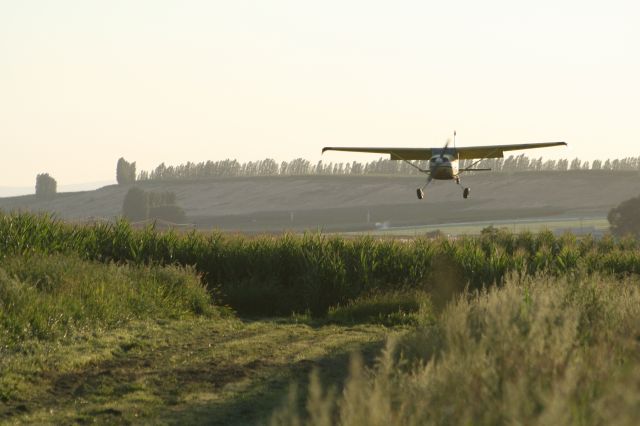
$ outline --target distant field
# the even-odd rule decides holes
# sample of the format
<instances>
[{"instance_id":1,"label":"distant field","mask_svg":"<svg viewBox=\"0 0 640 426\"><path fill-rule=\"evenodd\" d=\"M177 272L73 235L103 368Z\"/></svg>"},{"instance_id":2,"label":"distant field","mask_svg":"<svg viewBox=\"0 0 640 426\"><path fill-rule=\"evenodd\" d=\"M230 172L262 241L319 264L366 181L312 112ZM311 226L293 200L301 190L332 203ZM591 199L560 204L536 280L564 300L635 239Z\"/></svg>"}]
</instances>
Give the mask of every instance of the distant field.
<instances>
[{"instance_id":1,"label":"distant field","mask_svg":"<svg viewBox=\"0 0 640 426\"><path fill-rule=\"evenodd\" d=\"M505 228L514 233L529 232L539 232L545 230L549 230L557 234L569 232L579 235L591 234L596 235L601 235L609 231L609 223L606 218L577 218L557 219L551 218L502 220L437 224L433 225L421 226L396 227L360 232L355 234L370 235L407 236L423 236L438 231L446 235L456 236L461 235L479 235L483 229L492 226L496 228Z\"/></svg>"},{"instance_id":2,"label":"distant field","mask_svg":"<svg viewBox=\"0 0 640 426\"><path fill-rule=\"evenodd\" d=\"M188 228L246 233L323 230L329 232L349 232L376 231L381 223L391 228L423 227L430 230L448 224L451 233L465 232L453 229L472 222L511 225L525 219L536 229L534 222L542 218L552 227L563 228L568 218L604 218L610 209L627 199L640 194L640 175L636 172L569 171L565 172L500 174L490 173L466 177L463 184L472 188L471 198L463 201L460 188L451 182L435 182L430 186L425 200L417 200L414 189L423 184L424 178L417 176L296 176L222 178L201 180L141 182L140 187L147 191L171 191L176 193L178 204L186 210ZM33 195L0 199L0 209L54 213L59 218L81 222L99 218L113 221L121 212L123 200L129 186L110 185L93 191L61 193L51 201L36 200Z\"/></svg>"}]
</instances>

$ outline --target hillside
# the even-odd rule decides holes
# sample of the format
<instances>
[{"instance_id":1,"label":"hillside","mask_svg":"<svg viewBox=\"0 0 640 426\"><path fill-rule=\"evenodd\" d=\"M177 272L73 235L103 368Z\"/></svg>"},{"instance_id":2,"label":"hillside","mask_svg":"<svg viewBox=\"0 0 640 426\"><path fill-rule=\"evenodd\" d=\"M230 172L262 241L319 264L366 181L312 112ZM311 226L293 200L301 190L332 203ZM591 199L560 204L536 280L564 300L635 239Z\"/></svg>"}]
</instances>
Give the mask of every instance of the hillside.
<instances>
[{"instance_id":1,"label":"hillside","mask_svg":"<svg viewBox=\"0 0 640 426\"><path fill-rule=\"evenodd\" d=\"M240 231L280 231L284 229L307 229L346 230L371 229L383 223L389 226L400 226L488 220L503 220L551 217L580 218L605 217L610 208L627 199L640 193L640 175L636 172L577 171L573 172L535 172L511 174L488 173L465 177L463 184L472 188L471 198L463 201L460 188L451 182L436 181L428 188L426 200L417 200L414 190L424 182L420 176L361 176L357 177L325 176L255 177L223 178L196 181L140 182L140 186L147 191L172 191L176 193L178 202L185 210L190 222L201 228L216 228ZM80 222L92 218L112 219L120 214L123 199L128 187L112 185L92 191L61 193L53 201L37 201L33 195L16 197L0 198L0 209L5 211L20 210L52 212L58 217Z\"/></svg>"}]
</instances>

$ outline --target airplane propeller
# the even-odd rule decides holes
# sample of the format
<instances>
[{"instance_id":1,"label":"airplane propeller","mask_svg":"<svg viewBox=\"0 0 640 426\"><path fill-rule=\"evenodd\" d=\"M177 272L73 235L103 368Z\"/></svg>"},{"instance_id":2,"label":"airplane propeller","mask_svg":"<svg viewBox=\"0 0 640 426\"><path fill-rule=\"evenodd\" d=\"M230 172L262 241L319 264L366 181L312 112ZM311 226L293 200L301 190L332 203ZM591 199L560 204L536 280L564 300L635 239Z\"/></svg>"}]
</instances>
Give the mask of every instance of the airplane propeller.
<instances>
[{"instance_id":1,"label":"airplane propeller","mask_svg":"<svg viewBox=\"0 0 640 426\"><path fill-rule=\"evenodd\" d=\"M450 139L447 139L444 147L441 153L440 158L443 159L446 151L450 143Z\"/></svg>"}]
</instances>

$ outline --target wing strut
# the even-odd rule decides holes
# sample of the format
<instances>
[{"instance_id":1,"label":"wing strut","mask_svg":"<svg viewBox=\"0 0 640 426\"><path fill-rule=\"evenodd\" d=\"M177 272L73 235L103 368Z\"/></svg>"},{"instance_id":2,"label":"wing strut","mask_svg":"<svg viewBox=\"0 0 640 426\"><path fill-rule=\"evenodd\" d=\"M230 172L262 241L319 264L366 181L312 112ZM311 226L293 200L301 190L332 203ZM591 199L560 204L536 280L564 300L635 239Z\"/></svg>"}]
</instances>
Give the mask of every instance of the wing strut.
<instances>
[{"instance_id":1,"label":"wing strut","mask_svg":"<svg viewBox=\"0 0 640 426\"><path fill-rule=\"evenodd\" d=\"M407 160L396 153L392 154L396 156L406 163L415 168L422 173L430 174L430 170L423 169L418 166L410 161L408 160Z\"/></svg>"},{"instance_id":2,"label":"wing strut","mask_svg":"<svg viewBox=\"0 0 640 426\"><path fill-rule=\"evenodd\" d=\"M496 149L493 151L489 152L486 156L475 161L469 166L462 170L460 170L458 174L460 174L464 172L473 171L491 171L491 169L490 168L486 169L472 169L475 165L484 160L490 157L495 153L500 151L500 149Z\"/></svg>"}]
</instances>

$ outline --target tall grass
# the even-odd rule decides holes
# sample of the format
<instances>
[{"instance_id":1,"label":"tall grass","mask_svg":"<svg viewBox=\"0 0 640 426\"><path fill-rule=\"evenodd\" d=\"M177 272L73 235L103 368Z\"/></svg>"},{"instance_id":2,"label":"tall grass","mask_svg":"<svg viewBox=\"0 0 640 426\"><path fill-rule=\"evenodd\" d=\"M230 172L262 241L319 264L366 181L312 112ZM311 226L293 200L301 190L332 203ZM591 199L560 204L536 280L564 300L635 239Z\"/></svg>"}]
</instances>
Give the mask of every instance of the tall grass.
<instances>
[{"instance_id":1,"label":"tall grass","mask_svg":"<svg viewBox=\"0 0 640 426\"><path fill-rule=\"evenodd\" d=\"M294 397L273 415L272 425L439 425L460 424L489 425L512 424L548 425L563 424L597 425L601 424L640 425L640 284L638 280L621 280L593 277L561 278L548 277L507 279L504 286L463 296L449 306L435 323L401 339L391 339L374 367L368 369L355 357L343 392L339 396L333 389L325 389L315 376L311 382L306 407L301 410Z\"/></svg>"},{"instance_id":2,"label":"tall grass","mask_svg":"<svg viewBox=\"0 0 640 426\"><path fill-rule=\"evenodd\" d=\"M419 239L407 241L383 240L366 237L352 239L314 234L251 238L213 233L194 232L186 234L157 231L151 227L136 231L125 222L80 226L66 224L50 217L16 213L0 216L0 256L35 253L75 253L84 259L142 264L173 264L194 266L211 289L219 289L222 300L242 313L253 314L285 314L309 311L317 315L325 314L331 306L344 303L375 290L380 292L393 291L407 287L432 292L435 304L440 298L444 302L456 291L465 287L476 289L502 282L508 274L533 275L540 273L562 276L580 271L588 273L601 272L622 275L639 273L640 269L640 251L635 240L577 238L571 235L556 237L551 232L513 234L495 230L479 237L462 238L456 241Z\"/></svg>"},{"instance_id":3,"label":"tall grass","mask_svg":"<svg viewBox=\"0 0 640 426\"><path fill-rule=\"evenodd\" d=\"M401 324L413 325L417 326L432 322L432 300L429 294L422 290L402 289L382 293L376 292L362 295L342 305L339 304L330 308L327 315L327 320L342 323L361 323L366 322L383 324L391 326Z\"/></svg>"},{"instance_id":4,"label":"tall grass","mask_svg":"<svg viewBox=\"0 0 640 426\"><path fill-rule=\"evenodd\" d=\"M0 349L11 346L15 343L29 338L48 339L60 337L79 329L115 327L134 319L161 318L174 318L213 313L211 298L192 269L174 266L134 266L106 264L82 260L75 255L54 255L32 254L27 256L4 258L0 263Z\"/></svg>"}]
</instances>

